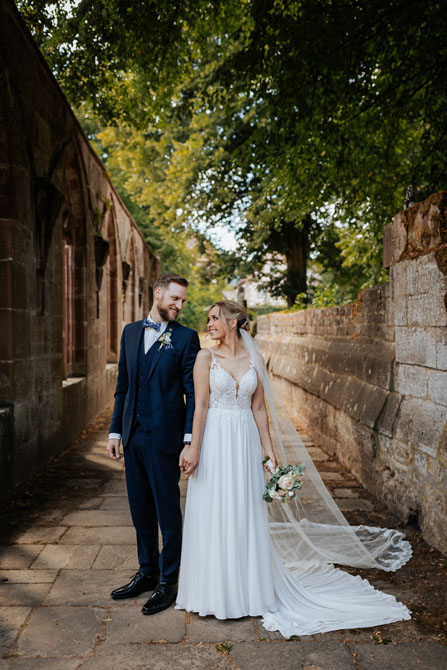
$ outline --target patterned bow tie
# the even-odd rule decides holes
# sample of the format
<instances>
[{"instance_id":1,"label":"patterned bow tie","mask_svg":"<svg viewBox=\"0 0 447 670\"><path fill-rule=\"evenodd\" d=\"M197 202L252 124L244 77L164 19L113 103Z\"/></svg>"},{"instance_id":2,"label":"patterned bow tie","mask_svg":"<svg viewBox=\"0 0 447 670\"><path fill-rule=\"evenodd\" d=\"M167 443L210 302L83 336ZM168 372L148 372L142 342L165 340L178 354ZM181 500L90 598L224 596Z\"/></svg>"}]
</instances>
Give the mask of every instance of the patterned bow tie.
<instances>
[{"instance_id":1,"label":"patterned bow tie","mask_svg":"<svg viewBox=\"0 0 447 670\"><path fill-rule=\"evenodd\" d=\"M152 328L158 332L160 331L161 327L161 322L154 322L150 320L146 317L143 322L143 328Z\"/></svg>"}]
</instances>

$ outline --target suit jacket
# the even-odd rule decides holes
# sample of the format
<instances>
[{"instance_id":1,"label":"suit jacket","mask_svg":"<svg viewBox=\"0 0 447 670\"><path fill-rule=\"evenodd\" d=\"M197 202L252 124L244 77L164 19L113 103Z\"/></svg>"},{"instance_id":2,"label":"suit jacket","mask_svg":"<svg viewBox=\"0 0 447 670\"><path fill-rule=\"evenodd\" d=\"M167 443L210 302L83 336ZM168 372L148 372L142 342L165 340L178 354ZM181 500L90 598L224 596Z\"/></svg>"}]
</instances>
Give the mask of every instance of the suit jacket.
<instances>
[{"instance_id":1,"label":"suit jacket","mask_svg":"<svg viewBox=\"0 0 447 670\"><path fill-rule=\"evenodd\" d=\"M200 348L200 344L197 332L172 320L168 325L164 333L170 331L172 348L162 347L156 341L149 351L149 369L145 377L146 389L145 397L149 400L147 410L150 417L150 443L166 453L179 453L183 446L184 433L191 433L194 410L193 368L196 356ZM121 433L124 448L128 442L134 418L138 379L138 364L144 335L143 320L125 326L122 334L115 400L110 432Z\"/></svg>"}]
</instances>

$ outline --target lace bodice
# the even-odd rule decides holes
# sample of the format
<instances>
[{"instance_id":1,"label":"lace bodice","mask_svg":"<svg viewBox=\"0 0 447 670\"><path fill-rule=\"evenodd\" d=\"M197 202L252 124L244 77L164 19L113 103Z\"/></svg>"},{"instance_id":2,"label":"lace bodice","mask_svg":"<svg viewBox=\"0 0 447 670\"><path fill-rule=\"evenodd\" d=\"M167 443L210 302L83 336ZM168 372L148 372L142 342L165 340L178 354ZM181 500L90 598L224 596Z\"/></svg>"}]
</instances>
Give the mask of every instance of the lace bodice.
<instances>
[{"instance_id":1,"label":"lace bodice","mask_svg":"<svg viewBox=\"0 0 447 670\"><path fill-rule=\"evenodd\" d=\"M210 349L212 359L210 369L210 389L209 408L234 409L251 409L251 398L257 387L257 374L252 361L249 368L240 380L239 385L232 376L218 361L213 351Z\"/></svg>"}]
</instances>

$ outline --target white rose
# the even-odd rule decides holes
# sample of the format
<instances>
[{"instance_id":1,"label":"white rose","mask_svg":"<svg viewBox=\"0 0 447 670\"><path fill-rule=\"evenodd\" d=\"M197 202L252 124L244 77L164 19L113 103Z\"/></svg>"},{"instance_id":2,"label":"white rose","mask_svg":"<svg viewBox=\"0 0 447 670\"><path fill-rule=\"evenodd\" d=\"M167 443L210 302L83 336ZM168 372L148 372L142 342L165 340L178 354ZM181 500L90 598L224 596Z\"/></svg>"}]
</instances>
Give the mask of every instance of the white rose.
<instances>
[{"instance_id":1,"label":"white rose","mask_svg":"<svg viewBox=\"0 0 447 670\"><path fill-rule=\"evenodd\" d=\"M279 479L278 484L282 489L287 491L291 489L292 489L294 482L294 477L288 474L284 475Z\"/></svg>"}]
</instances>

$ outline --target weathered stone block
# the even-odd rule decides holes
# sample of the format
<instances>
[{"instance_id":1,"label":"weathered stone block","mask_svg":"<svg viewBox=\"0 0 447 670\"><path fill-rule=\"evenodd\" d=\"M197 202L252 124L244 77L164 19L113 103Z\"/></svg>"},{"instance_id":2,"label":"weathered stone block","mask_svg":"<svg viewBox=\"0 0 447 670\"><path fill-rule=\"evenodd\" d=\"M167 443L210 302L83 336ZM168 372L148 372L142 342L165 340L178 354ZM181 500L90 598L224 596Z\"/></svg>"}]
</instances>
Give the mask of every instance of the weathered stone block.
<instances>
[{"instance_id":1,"label":"weathered stone block","mask_svg":"<svg viewBox=\"0 0 447 670\"><path fill-rule=\"evenodd\" d=\"M395 366L395 390L403 396L409 396L423 398L427 397L427 386L428 369L424 367L415 365L409 365L401 363L397 363Z\"/></svg>"},{"instance_id":2,"label":"weathered stone block","mask_svg":"<svg viewBox=\"0 0 447 670\"><path fill-rule=\"evenodd\" d=\"M439 329L435 328L408 327L396 326L396 361L398 362L437 368L437 350L440 334Z\"/></svg>"},{"instance_id":3,"label":"weathered stone block","mask_svg":"<svg viewBox=\"0 0 447 670\"><path fill-rule=\"evenodd\" d=\"M393 304L394 308L393 315L393 324L399 326L408 326L408 304L409 296L405 295L398 295L395 300Z\"/></svg>"},{"instance_id":4,"label":"weathered stone block","mask_svg":"<svg viewBox=\"0 0 447 670\"><path fill-rule=\"evenodd\" d=\"M400 217L396 216L393 221L385 226L383 236L383 264L385 268L389 268L395 265L399 260L406 248L407 235L406 230Z\"/></svg>"},{"instance_id":5,"label":"weathered stone block","mask_svg":"<svg viewBox=\"0 0 447 670\"><path fill-rule=\"evenodd\" d=\"M396 428L395 437L405 443L417 450L420 450L435 458L437 453L437 448L444 430L447 420L445 408L428 401L404 398L401 403L396 423Z\"/></svg>"},{"instance_id":6,"label":"weathered stone block","mask_svg":"<svg viewBox=\"0 0 447 670\"><path fill-rule=\"evenodd\" d=\"M408 270L408 278L411 295L428 294L435 292L444 293L447 289L447 277L440 271L436 261L435 252L421 256L410 263Z\"/></svg>"},{"instance_id":7,"label":"weathered stone block","mask_svg":"<svg viewBox=\"0 0 447 670\"><path fill-rule=\"evenodd\" d=\"M447 329L437 329L436 354L436 367L440 370L447 370Z\"/></svg>"},{"instance_id":8,"label":"weathered stone block","mask_svg":"<svg viewBox=\"0 0 447 670\"><path fill-rule=\"evenodd\" d=\"M410 295L412 288L409 287L408 274L409 276L409 268L412 261L402 261L390 269L390 283L392 290L393 299L396 303L401 297Z\"/></svg>"},{"instance_id":9,"label":"weathered stone block","mask_svg":"<svg viewBox=\"0 0 447 670\"><path fill-rule=\"evenodd\" d=\"M447 491L447 469L446 465L435 459L431 459L429 463L426 475L428 483L435 489L443 494Z\"/></svg>"},{"instance_id":10,"label":"weathered stone block","mask_svg":"<svg viewBox=\"0 0 447 670\"><path fill-rule=\"evenodd\" d=\"M395 393L389 393L386 399L385 404L377 422L377 430L382 433L392 438L394 425L395 421L402 398L401 394Z\"/></svg>"},{"instance_id":11,"label":"weathered stone block","mask_svg":"<svg viewBox=\"0 0 447 670\"><path fill-rule=\"evenodd\" d=\"M427 369L428 385L428 397L434 402L447 407L447 371L435 370Z\"/></svg>"},{"instance_id":12,"label":"weathered stone block","mask_svg":"<svg viewBox=\"0 0 447 670\"><path fill-rule=\"evenodd\" d=\"M445 293L443 293L433 291L429 294L408 296L407 323L411 326L420 326L425 328L432 326L438 327L447 325L447 312L445 304Z\"/></svg>"}]
</instances>

